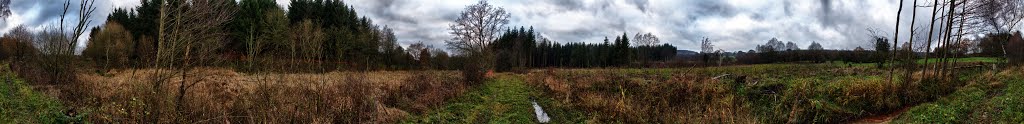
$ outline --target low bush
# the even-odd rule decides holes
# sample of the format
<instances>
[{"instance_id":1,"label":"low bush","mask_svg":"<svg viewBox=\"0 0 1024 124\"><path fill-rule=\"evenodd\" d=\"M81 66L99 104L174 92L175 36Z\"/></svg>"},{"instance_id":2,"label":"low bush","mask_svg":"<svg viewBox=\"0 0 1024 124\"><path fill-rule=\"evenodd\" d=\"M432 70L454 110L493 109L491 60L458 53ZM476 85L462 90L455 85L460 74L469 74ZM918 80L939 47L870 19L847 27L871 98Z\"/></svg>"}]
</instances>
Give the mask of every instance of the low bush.
<instances>
[{"instance_id":1,"label":"low bush","mask_svg":"<svg viewBox=\"0 0 1024 124\"><path fill-rule=\"evenodd\" d=\"M188 89L180 108L176 108L174 99L180 79L174 77L164 84L164 91L156 92L151 83L141 79L149 79L156 70L152 69L136 70L112 70L109 76L90 74L81 74L82 82L89 86L87 96L88 101L81 103L94 110L89 119L98 123L141 123L150 122L173 123L203 123L216 122L249 123L261 122L274 123L396 123L414 113L422 113L429 108L436 107L465 91L460 78L456 72L445 71L441 72L428 71L418 72L334 72L318 74L240 74L229 69L199 68L185 73L191 77L188 82L200 82Z\"/></svg>"},{"instance_id":2,"label":"low bush","mask_svg":"<svg viewBox=\"0 0 1024 124\"><path fill-rule=\"evenodd\" d=\"M472 85L481 84L485 81L487 77L486 76L489 70L485 70L484 66L479 63L469 62L471 63L466 63L464 64L462 69L460 69L461 73L464 78L467 85Z\"/></svg>"},{"instance_id":3,"label":"low bush","mask_svg":"<svg viewBox=\"0 0 1024 124\"><path fill-rule=\"evenodd\" d=\"M529 84L543 90L547 96L571 108L587 113L592 113L589 118L596 122L657 123L689 122L730 123L762 122L767 123L838 123L854 121L860 118L888 114L908 106L918 104L950 93L973 79L955 77L973 77L977 71L963 71L956 76L924 80L913 78L894 78L890 82L886 71L866 66L856 67L835 66L828 64L802 65L780 64L677 69L584 69L562 70L550 69L527 74ZM898 70L892 75L905 75L905 71ZM937 82L926 82L933 79Z\"/></svg>"},{"instance_id":4,"label":"low bush","mask_svg":"<svg viewBox=\"0 0 1024 124\"><path fill-rule=\"evenodd\" d=\"M692 75L675 73L671 75L664 76L650 73L665 73L663 72L646 72L642 71L630 72L620 72L601 70L550 70L543 72L537 72L527 75L529 82L536 87L543 89L558 102L572 108L591 113L592 121L600 122L651 123L713 122L724 123L752 123L748 109L740 104L744 100L730 92L731 87L712 79L702 79Z\"/></svg>"},{"instance_id":5,"label":"low bush","mask_svg":"<svg viewBox=\"0 0 1024 124\"><path fill-rule=\"evenodd\" d=\"M82 52L82 55L92 59L102 69L107 70L111 68L123 67L129 65L129 58L131 54L135 53L134 47L135 43L130 32L124 28L119 24L115 22L109 22L104 25L102 29L95 33L91 38Z\"/></svg>"},{"instance_id":6,"label":"low bush","mask_svg":"<svg viewBox=\"0 0 1024 124\"><path fill-rule=\"evenodd\" d=\"M47 95L33 90L26 82L22 81L10 70L6 67L7 63L3 61L0 65L5 67L0 68L0 115L4 115L0 119L0 123L81 123L83 121L83 116L78 114L67 116L63 111L64 108L58 100Z\"/></svg>"}]
</instances>

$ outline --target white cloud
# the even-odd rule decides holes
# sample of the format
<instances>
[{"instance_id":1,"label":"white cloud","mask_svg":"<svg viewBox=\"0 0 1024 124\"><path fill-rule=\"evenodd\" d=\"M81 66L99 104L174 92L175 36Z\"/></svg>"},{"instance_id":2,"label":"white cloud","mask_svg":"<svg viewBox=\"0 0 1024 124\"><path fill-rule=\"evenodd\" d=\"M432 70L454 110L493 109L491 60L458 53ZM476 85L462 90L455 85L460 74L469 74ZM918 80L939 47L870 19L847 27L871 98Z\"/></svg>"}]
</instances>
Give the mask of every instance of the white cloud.
<instances>
[{"instance_id":1,"label":"white cloud","mask_svg":"<svg viewBox=\"0 0 1024 124\"><path fill-rule=\"evenodd\" d=\"M748 50L774 37L784 41L791 41L805 46L815 41L830 49L851 49L855 47L867 45L866 28L876 28L893 33L898 2L890 0L778 0L772 1L752 0L489 0L493 4L507 9L513 16L510 26L532 26L544 36L559 42L579 42L598 43L606 37L620 36L624 31L630 35L641 32L650 32L660 37L663 43L673 44L682 49L696 50L701 37L709 37L721 48L728 51ZM395 30L400 42L405 45L422 40L436 47L444 47L444 41L450 38L447 27L455 17L465 6L476 3L478 0L344 0L361 15L373 19L376 24L387 25ZM53 20L51 8L61 0L42 0L38 1L15 1L13 14L9 20L0 24L0 33L4 33L15 25L25 24L31 27L38 27L48 23L39 23ZM105 17L114 7L132 7L140 5L138 0L100 0L95 20L99 22L105 21ZM910 6L908 1L902 17L901 26L909 25ZM921 25L930 13L926 10L918 10L918 25ZM902 27L900 40L909 38L909 27ZM286 8L289 0L277 0L281 6Z\"/></svg>"}]
</instances>

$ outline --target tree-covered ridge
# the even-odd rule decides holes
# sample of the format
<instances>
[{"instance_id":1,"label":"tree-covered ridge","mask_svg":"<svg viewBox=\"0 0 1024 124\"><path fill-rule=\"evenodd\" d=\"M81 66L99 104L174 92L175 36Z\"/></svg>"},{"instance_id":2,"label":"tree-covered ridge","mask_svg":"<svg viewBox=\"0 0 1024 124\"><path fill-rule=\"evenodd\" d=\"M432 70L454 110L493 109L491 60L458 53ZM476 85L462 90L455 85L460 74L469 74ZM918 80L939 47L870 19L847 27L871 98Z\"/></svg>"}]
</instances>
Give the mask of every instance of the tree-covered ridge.
<instances>
[{"instance_id":1,"label":"tree-covered ridge","mask_svg":"<svg viewBox=\"0 0 1024 124\"><path fill-rule=\"evenodd\" d=\"M392 29L386 26L381 26L373 23L371 19L359 16L352 7L339 0L292 0L286 11L273 0L243 0L237 3L233 1L226 1L220 4L228 5L226 10L235 12L228 24L220 28L231 33L218 51L222 58L233 60L244 60L248 58L271 58L294 59L307 58L330 62L338 67L360 70L383 69L409 69L412 61L409 56L399 44ZM130 59L134 61L145 60L144 56L154 56L148 51L157 51L153 37L157 35L160 4L164 0L143 0L141 6L134 8L118 8L108 16L108 20L122 26L132 34ZM305 21L309 22L306 31L317 31L322 32L323 38L310 41L307 35L289 35L289 32L301 32L300 28ZM291 54L299 51L314 52L319 54ZM106 32L102 26L92 29L96 32ZM318 44L300 47L296 44L307 44L311 42ZM300 55L315 55L312 58ZM84 53L88 54L100 54L98 53Z\"/></svg>"},{"instance_id":2,"label":"tree-covered ridge","mask_svg":"<svg viewBox=\"0 0 1024 124\"><path fill-rule=\"evenodd\" d=\"M354 7L339 0L292 0L286 9L272 0L243 0L239 2L227 1L217 4L224 4L224 10L234 13L226 25L222 25L219 29L228 33L227 37L216 50L217 57L225 60L229 63L263 62L259 58L286 60L293 63L324 62L329 69L361 70L396 69L456 69L466 62L466 54L449 55L441 46L427 46L423 45L407 48L401 46L391 27L379 25L355 12ZM563 44L543 38L531 26L528 31L525 27L500 27L503 31L487 46L494 50L497 60L493 63L499 71L507 71L516 68L521 69L547 67L615 67L630 66L633 62L666 61L675 56L676 47L666 44L640 45L630 46L630 39L625 33L612 43L596 44L567 43ZM92 39L83 54L98 61L123 65L147 66L139 62L150 59L159 51L158 40L160 12L162 0L143 0L142 5L135 8L117 8L108 17L108 23L103 26L93 28ZM657 38L648 33L647 38ZM114 53L107 52L111 50L118 51ZM111 59L116 61L105 62Z\"/></svg>"}]
</instances>

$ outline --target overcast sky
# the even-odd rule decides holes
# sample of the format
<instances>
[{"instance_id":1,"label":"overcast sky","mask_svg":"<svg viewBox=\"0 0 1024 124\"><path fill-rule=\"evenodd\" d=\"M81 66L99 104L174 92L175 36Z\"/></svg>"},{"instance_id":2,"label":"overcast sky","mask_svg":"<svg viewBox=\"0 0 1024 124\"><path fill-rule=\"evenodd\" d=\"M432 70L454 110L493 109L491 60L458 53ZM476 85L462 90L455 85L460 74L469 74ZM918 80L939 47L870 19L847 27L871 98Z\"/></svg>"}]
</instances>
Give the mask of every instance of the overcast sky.
<instances>
[{"instance_id":1,"label":"overcast sky","mask_svg":"<svg viewBox=\"0 0 1024 124\"><path fill-rule=\"evenodd\" d=\"M877 29L886 36L892 37L900 2L896 0L489 0L492 4L507 9L512 15L511 22L508 26L532 26L543 36L559 42L577 42L600 43L606 36L612 39L626 32L631 38L634 34L650 32L659 37L663 43L668 43L686 50L699 50L699 39L707 36L718 48L728 51L750 50L772 38L777 38L783 41L792 41L804 49L813 41L819 42L827 49L850 49L860 46L869 47L869 28ZM376 24L387 25L395 30L400 42L404 46L421 40L436 47L444 47L444 41L450 39L447 28L460 11L478 0L344 0L354 7L360 15L373 19ZM12 15L0 25L0 34L4 34L16 25L25 25L36 31L59 20L62 0L12 0L11 7ZM115 7L137 7L140 2L136 0L98 0L97 5L98 9L94 17L97 21L89 25L101 25L105 18ZM902 18L900 42L905 42L908 37L911 13L911 0L907 0ZM919 8L917 26L927 26L931 8ZM289 0L277 0L282 7L286 8ZM932 4L922 0L919 5Z\"/></svg>"}]
</instances>

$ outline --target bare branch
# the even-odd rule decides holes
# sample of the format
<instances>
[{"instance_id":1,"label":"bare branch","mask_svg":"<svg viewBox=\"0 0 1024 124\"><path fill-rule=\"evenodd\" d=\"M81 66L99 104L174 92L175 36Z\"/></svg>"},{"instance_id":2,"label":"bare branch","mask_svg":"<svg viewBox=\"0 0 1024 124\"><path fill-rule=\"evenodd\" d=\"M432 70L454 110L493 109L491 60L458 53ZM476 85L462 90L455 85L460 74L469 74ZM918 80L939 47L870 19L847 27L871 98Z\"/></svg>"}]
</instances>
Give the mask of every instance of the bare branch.
<instances>
[{"instance_id":1,"label":"bare branch","mask_svg":"<svg viewBox=\"0 0 1024 124\"><path fill-rule=\"evenodd\" d=\"M464 54L489 54L490 50L487 46L493 42L497 38L497 34L501 32L505 25L509 22L510 14L506 12L504 8L497 7L493 6L485 1L481 1L476 4L468 6L466 8L455 21L455 24L451 24L449 27L450 33L454 36L451 40L447 42L448 46L452 49L463 53Z\"/></svg>"}]
</instances>

